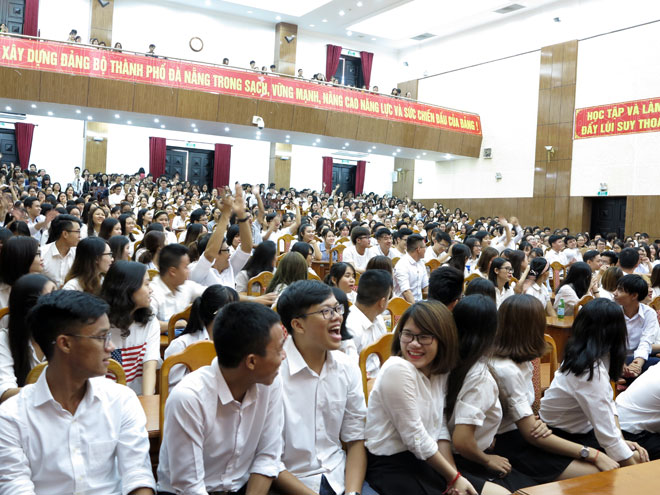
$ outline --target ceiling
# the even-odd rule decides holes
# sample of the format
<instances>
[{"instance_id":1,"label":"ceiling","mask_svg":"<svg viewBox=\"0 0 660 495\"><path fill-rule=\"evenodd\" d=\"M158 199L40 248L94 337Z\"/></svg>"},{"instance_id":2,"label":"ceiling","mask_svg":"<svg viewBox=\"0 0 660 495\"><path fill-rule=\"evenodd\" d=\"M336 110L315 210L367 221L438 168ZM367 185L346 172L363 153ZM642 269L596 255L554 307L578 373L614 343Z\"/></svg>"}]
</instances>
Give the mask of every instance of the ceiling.
<instances>
[{"instance_id":1,"label":"ceiling","mask_svg":"<svg viewBox=\"0 0 660 495\"><path fill-rule=\"evenodd\" d=\"M435 37L446 36L487 24L493 23L543 7L564 2L561 0L327 0L167 0L172 3L273 23L286 22L298 25L302 29L344 38L354 39L394 49L408 48ZM520 6L508 12L496 14L496 10L509 7L514 4ZM429 35L424 40L411 39L421 35Z\"/></svg>"}]
</instances>

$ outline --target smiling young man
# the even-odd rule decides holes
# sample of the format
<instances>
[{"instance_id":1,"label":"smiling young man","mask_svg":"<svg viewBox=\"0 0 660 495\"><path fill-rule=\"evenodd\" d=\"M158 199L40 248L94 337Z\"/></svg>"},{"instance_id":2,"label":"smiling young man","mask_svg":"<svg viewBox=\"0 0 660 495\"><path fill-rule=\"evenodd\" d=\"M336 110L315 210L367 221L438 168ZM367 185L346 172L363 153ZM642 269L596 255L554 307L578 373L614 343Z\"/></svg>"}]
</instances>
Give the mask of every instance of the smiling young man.
<instances>
[{"instance_id":1,"label":"smiling young man","mask_svg":"<svg viewBox=\"0 0 660 495\"><path fill-rule=\"evenodd\" d=\"M146 495L154 493L155 485L151 467L145 414L134 392L128 388L104 377L114 347L110 339L107 303L96 297L79 291L57 291L41 297L28 316L28 323L37 342L48 360L48 365L35 384L24 386L18 394L0 405L0 495L27 494L52 495L68 493L122 495Z\"/></svg>"},{"instance_id":2,"label":"smiling young man","mask_svg":"<svg viewBox=\"0 0 660 495\"><path fill-rule=\"evenodd\" d=\"M371 241L369 228L364 227L355 227L351 232L351 239L352 245L345 249L343 253L343 261L352 265L358 273L364 273L366 269L366 266L370 258L370 247Z\"/></svg>"},{"instance_id":3,"label":"smiling young man","mask_svg":"<svg viewBox=\"0 0 660 495\"><path fill-rule=\"evenodd\" d=\"M265 306L249 302L227 304L219 313L213 326L213 339L217 355L211 364L186 375L172 391L166 403L163 437L159 456L158 485L160 494L176 494L204 495L216 493L246 493L250 495L267 495L273 478L279 473L282 444L282 382L278 376L281 362L285 356L283 347L286 336L277 314Z\"/></svg>"},{"instance_id":4,"label":"smiling young man","mask_svg":"<svg viewBox=\"0 0 660 495\"><path fill-rule=\"evenodd\" d=\"M330 287L316 281L307 280L296 282L287 287L278 300L278 312L291 337L284 345L287 356L281 367L284 403L284 442L282 458L283 466L276 483L281 492L292 495L316 493L323 495L359 494L363 485L366 467L366 452L364 446L364 433L366 410L360 371L356 363L340 350L342 318L345 308L337 302ZM342 442L346 443L346 452L342 448Z\"/></svg>"}]
</instances>

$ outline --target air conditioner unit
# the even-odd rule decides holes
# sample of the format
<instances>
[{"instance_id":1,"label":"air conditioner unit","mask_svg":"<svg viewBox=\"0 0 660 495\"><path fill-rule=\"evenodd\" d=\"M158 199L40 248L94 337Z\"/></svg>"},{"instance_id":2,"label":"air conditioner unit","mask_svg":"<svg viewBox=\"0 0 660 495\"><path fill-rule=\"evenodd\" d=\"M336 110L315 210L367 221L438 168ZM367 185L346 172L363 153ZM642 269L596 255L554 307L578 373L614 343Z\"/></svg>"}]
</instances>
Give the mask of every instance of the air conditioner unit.
<instances>
[{"instance_id":1,"label":"air conditioner unit","mask_svg":"<svg viewBox=\"0 0 660 495\"><path fill-rule=\"evenodd\" d=\"M19 121L25 120L26 118L26 114L14 113L4 112L0 112L0 120Z\"/></svg>"}]
</instances>

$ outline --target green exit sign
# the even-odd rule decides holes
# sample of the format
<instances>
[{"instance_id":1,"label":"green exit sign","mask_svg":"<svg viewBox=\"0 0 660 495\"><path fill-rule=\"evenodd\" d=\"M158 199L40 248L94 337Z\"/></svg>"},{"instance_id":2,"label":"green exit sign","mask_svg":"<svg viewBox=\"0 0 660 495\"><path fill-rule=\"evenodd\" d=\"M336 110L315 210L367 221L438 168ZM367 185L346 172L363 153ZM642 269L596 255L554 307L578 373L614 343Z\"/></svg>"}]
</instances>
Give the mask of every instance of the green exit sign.
<instances>
[{"instance_id":1,"label":"green exit sign","mask_svg":"<svg viewBox=\"0 0 660 495\"><path fill-rule=\"evenodd\" d=\"M196 143L186 142L186 147L196 148Z\"/></svg>"},{"instance_id":2,"label":"green exit sign","mask_svg":"<svg viewBox=\"0 0 660 495\"><path fill-rule=\"evenodd\" d=\"M360 57L360 54L357 52L351 50L347 50L346 53L349 56L356 57Z\"/></svg>"},{"instance_id":3,"label":"green exit sign","mask_svg":"<svg viewBox=\"0 0 660 495\"><path fill-rule=\"evenodd\" d=\"M606 196L608 195L608 191L598 191L597 196Z\"/></svg>"}]
</instances>

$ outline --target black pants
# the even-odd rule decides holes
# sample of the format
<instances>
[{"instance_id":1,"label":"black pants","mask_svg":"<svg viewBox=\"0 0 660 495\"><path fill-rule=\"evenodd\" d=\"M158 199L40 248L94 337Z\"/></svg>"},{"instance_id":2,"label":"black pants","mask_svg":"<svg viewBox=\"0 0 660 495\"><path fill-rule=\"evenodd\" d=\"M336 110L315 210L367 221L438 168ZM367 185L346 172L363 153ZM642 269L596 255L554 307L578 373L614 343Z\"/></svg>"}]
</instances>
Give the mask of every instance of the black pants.
<instances>
[{"instance_id":1,"label":"black pants","mask_svg":"<svg viewBox=\"0 0 660 495\"><path fill-rule=\"evenodd\" d=\"M623 435L626 440L635 442L647 450L651 461L654 460L660 459L660 433L653 433L646 431L636 434L623 431Z\"/></svg>"}]
</instances>

